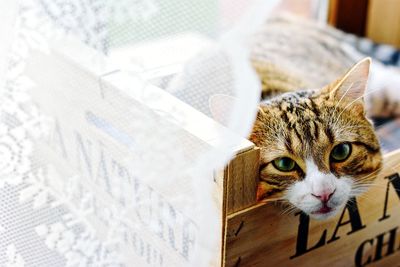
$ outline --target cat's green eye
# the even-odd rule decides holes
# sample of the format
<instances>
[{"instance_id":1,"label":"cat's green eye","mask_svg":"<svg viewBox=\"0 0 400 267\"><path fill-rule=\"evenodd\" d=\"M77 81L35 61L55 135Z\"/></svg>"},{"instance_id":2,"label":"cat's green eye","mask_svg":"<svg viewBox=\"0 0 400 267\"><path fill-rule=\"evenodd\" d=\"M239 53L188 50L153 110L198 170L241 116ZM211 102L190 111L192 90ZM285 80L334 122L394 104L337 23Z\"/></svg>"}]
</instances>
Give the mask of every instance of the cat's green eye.
<instances>
[{"instance_id":1,"label":"cat's green eye","mask_svg":"<svg viewBox=\"0 0 400 267\"><path fill-rule=\"evenodd\" d=\"M279 170L284 172L288 172L294 170L296 166L296 165L295 161L287 157L284 157L276 159L273 162L274 167Z\"/></svg>"},{"instance_id":2,"label":"cat's green eye","mask_svg":"<svg viewBox=\"0 0 400 267\"><path fill-rule=\"evenodd\" d=\"M351 145L348 143L342 143L337 145L332 149L331 154L331 159L336 162L341 162L345 160L350 156L351 152Z\"/></svg>"}]
</instances>

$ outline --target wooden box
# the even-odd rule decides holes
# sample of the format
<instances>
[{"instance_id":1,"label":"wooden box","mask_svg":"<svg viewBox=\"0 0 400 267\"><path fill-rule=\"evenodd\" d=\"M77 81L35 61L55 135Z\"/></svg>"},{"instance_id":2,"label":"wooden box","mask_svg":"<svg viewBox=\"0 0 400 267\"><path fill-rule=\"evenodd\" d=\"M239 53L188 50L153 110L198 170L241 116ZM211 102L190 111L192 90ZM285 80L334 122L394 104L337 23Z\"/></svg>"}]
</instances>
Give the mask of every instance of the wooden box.
<instances>
[{"instance_id":1,"label":"wooden box","mask_svg":"<svg viewBox=\"0 0 400 267\"><path fill-rule=\"evenodd\" d=\"M226 211L225 224L225 237L223 254L224 266L345 266L397 266L400 259L400 238L399 234L400 216L400 150L385 155L385 167L376 180L376 184L367 193L356 198L335 218L325 221L315 221L300 213L292 215L282 215L281 209L273 204L257 204L255 201L251 207L241 210L231 209ZM225 186L233 191L238 190L238 185L228 178ZM230 194L228 189L225 201L229 202ZM254 181L245 184L253 185Z\"/></svg>"},{"instance_id":2,"label":"wooden box","mask_svg":"<svg viewBox=\"0 0 400 267\"><path fill-rule=\"evenodd\" d=\"M259 163L259 150L251 143L243 138L241 145L231 148L235 156L223 171L216 171L214 175L215 204L220 214L216 220L220 231L211 234L219 236L219 246L211 266L225 266L229 267L248 266L363 266L367 265L396 266L400 258L400 175L400 150L385 155L385 167L368 193L356 198L336 217L328 221L315 221L300 213L284 216L281 209L273 203L257 204L256 199ZM134 137L136 133L134 126L124 123L126 116L138 116L152 110L147 103L130 89L135 83L135 78L112 68L96 69L92 66L102 66L102 64L93 64L94 52L77 44L65 42L53 46L50 54L34 52L28 65L28 72L37 84L32 95L42 111L56 117L56 121L53 138L38 147L39 153L54 165L62 178L79 173L82 178L82 186L105 191L92 177L93 168L103 161L104 150L121 169L129 173L130 167L121 160L133 153L128 144L115 137L116 132L123 132L125 137ZM139 179L135 181L151 191L156 196L149 205L160 203L176 212L176 224L165 226L157 233L146 227L152 220L144 222L140 231L127 228L126 236L135 236L147 250L126 243L125 251L134 266L186 266L193 255L193 248L197 240L190 228L198 223L192 218L193 214L181 212L180 207L169 201L170 190L157 186L157 182L149 185ZM184 139L188 138L200 146L215 146L215 136L210 132L198 132L199 123L207 128L220 127L215 122L184 104L159 88L151 87L152 94L158 96L163 105L157 105L164 112L152 115L157 116L167 113L171 107L177 108L189 117L183 125L174 125ZM190 197L190 192L186 191L185 181L180 181L172 193ZM106 229L107 224L92 214L88 221ZM105 209L109 203L115 202L119 195L111 195L100 203ZM129 220L136 223L139 219L133 209ZM81 76L79 87L74 83L77 73ZM95 123L100 121L109 123L105 129ZM85 87L85 98L76 88ZM46 73L38 69L38 65L46 67ZM92 156L88 151L89 144L94 151ZM73 138L63 138L69 134Z\"/></svg>"}]
</instances>

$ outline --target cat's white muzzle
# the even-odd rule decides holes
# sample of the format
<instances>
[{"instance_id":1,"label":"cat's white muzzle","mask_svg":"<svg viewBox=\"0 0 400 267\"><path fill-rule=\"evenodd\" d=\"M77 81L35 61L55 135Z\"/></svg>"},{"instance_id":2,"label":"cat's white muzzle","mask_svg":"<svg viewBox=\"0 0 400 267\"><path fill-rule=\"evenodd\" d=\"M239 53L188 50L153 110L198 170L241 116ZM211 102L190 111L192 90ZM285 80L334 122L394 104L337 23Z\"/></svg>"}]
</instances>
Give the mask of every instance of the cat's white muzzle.
<instances>
[{"instance_id":1,"label":"cat's white muzzle","mask_svg":"<svg viewBox=\"0 0 400 267\"><path fill-rule=\"evenodd\" d=\"M344 177L337 178L334 174L328 173L322 173L310 162L307 166L307 174L304 180L296 182L290 186L285 197L289 200L289 202L313 218L321 220L331 217L338 213L345 205L349 199L353 182L352 178Z\"/></svg>"}]
</instances>

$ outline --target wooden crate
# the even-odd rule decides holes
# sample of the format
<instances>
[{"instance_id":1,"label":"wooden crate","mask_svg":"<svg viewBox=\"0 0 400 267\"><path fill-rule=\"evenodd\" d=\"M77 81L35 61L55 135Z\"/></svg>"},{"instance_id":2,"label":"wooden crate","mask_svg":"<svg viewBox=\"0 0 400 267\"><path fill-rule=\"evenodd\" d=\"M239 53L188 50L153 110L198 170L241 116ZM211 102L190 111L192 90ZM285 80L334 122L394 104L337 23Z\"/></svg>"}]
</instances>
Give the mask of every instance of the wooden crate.
<instances>
[{"instance_id":1,"label":"wooden crate","mask_svg":"<svg viewBox=\"0 0 400 267\"><path fill-rule=\"evenodd\" d=\"M220 226L218 233L209 233L220 237L220 245L210 266L298 266L362 266L366 265L395 266L400 258L398 230L400 223L400 150L385 155L385 167L368 193L355 199L336 217L328 221L315 221L302 214L282 215L281 209L273 203L257 204L256 199L259 163L259 150L244 138L240 145L230 148L236 155L223 171L215 171L214 178L215 204L220 213L215 222ZM52 47L52 54L33 53L27 68L30 75L38 85L33 91L33 97L43 111L57 117L53 140L39 144L38 153L54 165L63 178L79 172L82 177L82 185L104 192L104 187L92 181L90 167L105 161L102 157L104 150L122 168L131 171L126 160L135 156L127 143L115 138L109 128L102 128L95 124L100 119L132 138L137 134L134 127L126 123L126 116L139 116L145 112L153 112L148 102L131 90L136 81L131 76L112 68L94 69L92 62L95 57L93 51L76 43L64 41ZM165 226L162 230L173 234L173 241L167 238L167 233L155 233L144 225L140 232L135 232L135 236L153 253L152 257L127 245L126 252L134 266L185 266L193 255L193 248L197 240L195 236L188 240L184 235L197 223L190 211L181 212L181 207L169 201L170 194L190 195L184 180L180 181L174 191L138 180L141 186L150 188L156 196L155 201L174 210L179 218L175 224ZM212 120L184 104L159 88L151 87L152 93L159 97L158 108L165 112L152 115L157 116L168 113L171 107L175 107L188 116L183 126L176 124L177 118L169 118L182 139L199 146L216 146L213 131L199 132L199 126L225 131ZM82 97L81 92L74 90L77 70L80 70L80 87L84 86L86 97ZM118 196L110 195L99 204L104 207L116 200ZM93 214L88 220L100 227L108 227ZM36 67L39 61L49 72L44 72ZM88 152L89 143L95 151L93 157ZM137 221L136 212L132 211L131 221ZM74 138L62 138L68 135Z\"/></svg>"},{"instance_id":2,"label":"wooden crate","mask_svg":"<svg viewBox=\"0 0 400 267\"><path fill-rule=\"evenodd\" d=\"M304 215L299 213L292 215L281 215L281 209L272 203L266 204L259 204L255 203L249 208L234 212L227 212L225 227L226 236L223 257L225 266L339 266L364 266L372 262L376 266L397 266L400 258L399 248L400 240L398 227L400 223L400 150L385 155L385 167L376 180L376 184L364 195L358 197L334 218L327 221L315 221ZM227 187L232 186L228 178Z\"/></svg>"}]
</instances>

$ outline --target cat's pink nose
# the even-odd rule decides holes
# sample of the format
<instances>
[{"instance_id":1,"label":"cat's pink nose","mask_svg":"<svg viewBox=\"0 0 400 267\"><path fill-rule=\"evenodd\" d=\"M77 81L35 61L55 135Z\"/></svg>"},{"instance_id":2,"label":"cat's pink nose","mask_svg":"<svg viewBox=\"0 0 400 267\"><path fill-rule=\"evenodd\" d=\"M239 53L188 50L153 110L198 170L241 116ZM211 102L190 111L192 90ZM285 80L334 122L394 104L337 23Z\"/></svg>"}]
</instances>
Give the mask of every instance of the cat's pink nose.
<instances>
[{"instance_id":1,"label":"cat's pink nose","mask_svg":"<svg viewBox=\"0 0 400 267\"><path fill-rule=\"evenodd\" d=\"M320 200L322 201L320 202L327 203L333 195L335 193L336 189L332 191L326 191L322 193L318 194L313 194L312 192L312 195Z\"/></svg>"}]
</instances>

